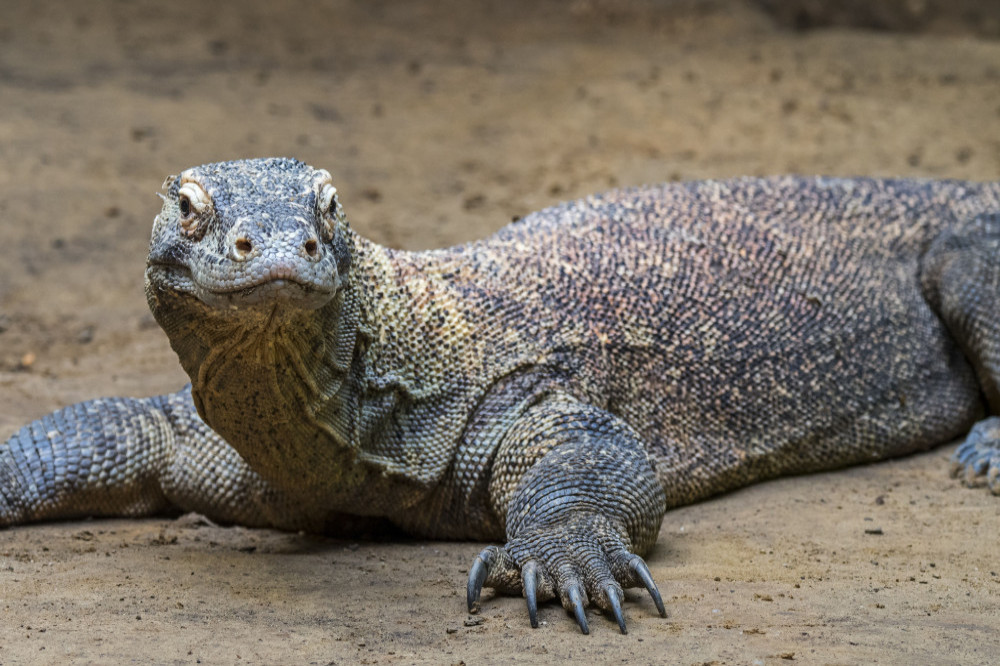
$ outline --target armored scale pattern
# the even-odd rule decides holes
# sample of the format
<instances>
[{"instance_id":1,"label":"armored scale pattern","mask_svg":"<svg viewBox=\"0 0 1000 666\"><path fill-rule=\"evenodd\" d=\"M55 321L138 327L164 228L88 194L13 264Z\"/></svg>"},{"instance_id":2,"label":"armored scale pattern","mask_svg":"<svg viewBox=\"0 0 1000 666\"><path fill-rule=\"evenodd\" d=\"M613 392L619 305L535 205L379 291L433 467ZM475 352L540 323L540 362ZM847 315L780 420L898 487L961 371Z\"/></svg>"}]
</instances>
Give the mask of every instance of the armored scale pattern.
<instances>
[{"instance_id":1,"label":"armored scale pattern","mask_svg":"<svg viewBox=\"0 0 1000 666\"><path fill-rule=\"evenodd\" d=\"M693 182L610 192L537 212L479 242L431 252L399 252L370 243L350 230L329 173L286 158L208 164L167 179L163 210L155 220L146 276L147 299L193 384L176 394L143 399L102 399L71 406L24 427L0 449L0 525L80 515L138 515L174 509L195 510L221 521L339 534L384 519L418 536L504 541L482 551L469 572L468 604L474 610L483 586L525 596L533 626L539 601L557 597L586 632L588 603L608 611L625 632L622 587L644 585L662 615L665 606L644 562L667 509L766 478L882 459L968 436L955 458L955 474L1000 493L1000 371L1000 185L941 181L786 178Z\"/></svg>"}]
</instances>

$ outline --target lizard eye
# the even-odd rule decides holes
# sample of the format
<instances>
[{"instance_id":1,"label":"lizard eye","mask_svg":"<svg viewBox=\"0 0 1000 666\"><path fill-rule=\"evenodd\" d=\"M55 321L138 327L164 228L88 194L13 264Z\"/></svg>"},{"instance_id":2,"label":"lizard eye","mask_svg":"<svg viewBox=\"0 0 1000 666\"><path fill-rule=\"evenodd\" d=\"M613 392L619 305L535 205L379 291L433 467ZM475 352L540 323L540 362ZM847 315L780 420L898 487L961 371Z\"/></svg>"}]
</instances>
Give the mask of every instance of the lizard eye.
<instances>
[{"instance_id":1,"label":"lizard eye","mask_svg":"<svg viewBox=\"0 0 1000 666\"><path fill-rule=\"evenodd\" d=\"M201 220L210 209L210 200L207 193L197 183L187 182L182 185L178 192L178 208L180 215L180 224L184 233L189 237L193 237L203 232Z\"/></svg>"},{"instance_id":2,"label":"lizard eye","mask_svg":"<svg viewBox=\"0 0 1000 666\"><path fill-rule=\"evenodd\" d=\"M338 218L338 204L336 196L337 190L332 184L330 174L324 170L320 170L319 174L321 178L317 195L317 206L322 217L322 223L324 239L328 241L334 236L335 222Z\"/></svg>"},{"instance_id":3,"label":"lizard eye","mask_svg":"<svg viewBox=\"0 0 1000 666\"><path fill-rule=\"evenodd\" d=\"M323 213L332 217L336 216L337 209L336 188L329 184L325 184L320 192L319 201L319 206Z\"/></svg>"}]
</instances>

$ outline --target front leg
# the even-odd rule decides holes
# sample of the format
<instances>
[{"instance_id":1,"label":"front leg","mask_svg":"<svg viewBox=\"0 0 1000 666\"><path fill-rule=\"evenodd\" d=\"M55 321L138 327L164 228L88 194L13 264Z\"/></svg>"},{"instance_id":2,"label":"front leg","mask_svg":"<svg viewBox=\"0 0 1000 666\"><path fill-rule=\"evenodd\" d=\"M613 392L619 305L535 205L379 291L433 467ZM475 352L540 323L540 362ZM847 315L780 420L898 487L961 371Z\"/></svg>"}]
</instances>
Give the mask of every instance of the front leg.
<instances>
[{"instance_id":1,"label":"front leg","mask_svg":"<svg viewBox=\"0 0 1000 666\"><path fill-rule=\"evenodd\" d=\"M177 393L141 399L103 398L69 406L30 423L0 446L0 528L31 522L89 516L142 516L167 512L196 511L220 522L324 532L338 517L319 506L310 505L268 484L218 435L199 418L188 387Z\"/></svg>"},{"instance_id":2,"label":"front leg","mask_svg":"<svg viewBox=\"0 0 1000 666\"><path fill-rule=\"evenodd\" d=\"M170 503L159 482L159 472L166 462L171 429L166 414L153 399L103 398L72 405L47 415L23 427L0 446L0 528L35 521L105 515L138 516L161 512L169 508Z\"/></svg>"},{"instance_id":3,"label":"front leg","mask_svg":"<svg viewBox=\"0 0 1000 666\"><path fill-rule=\"evenodd\" d=\"M642 557L653 547L666 507L665 495L641 440L627 424L610 413L557 393L547 397L520 416L501 442L491 476L490 494L496 514L505 517L507 545L486 547L470 570L468 589L469 610L474 612L483 586L526 597L532 627L537 627L537 601L559 597L564 608L573 612L584 634L589 632L584 608L591 603L613 614L623 634L627 631L622 611L623 587L646 586L662 616L666 616L661 597Z\"/></svg>"}]
</instances>

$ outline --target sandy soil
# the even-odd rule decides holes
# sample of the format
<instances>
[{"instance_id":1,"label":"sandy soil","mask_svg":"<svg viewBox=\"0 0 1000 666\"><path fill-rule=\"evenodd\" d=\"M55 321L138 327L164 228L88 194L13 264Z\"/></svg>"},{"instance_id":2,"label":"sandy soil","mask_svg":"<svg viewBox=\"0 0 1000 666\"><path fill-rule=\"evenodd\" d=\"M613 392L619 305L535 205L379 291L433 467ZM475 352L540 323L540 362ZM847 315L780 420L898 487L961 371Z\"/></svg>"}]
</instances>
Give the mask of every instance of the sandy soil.
<instances>
[{"instance_id":1,"label":"sandy soil","mask_svg":"<svg viewBox=\"0 0 1000 666\"><path fill-rule=\"evenodd\" d=\"M162 178L189 165L240 157L288 154L333 171L355 228L388 245L425 249L483 236L515 217L553 202L620 185L676 179L783 172L1000 178L1000 43L990 16L907 24L912 33L873 32L843 25L800 33L783 26L824 23L772 18L754 5L727 0L658 2L549 1L464 3L288 2L63 3L7 0L0 22L0 438L50 409L103 394L147 395L177 389L185 378L145 306L140 278ZM1000 646L1000 566L997 541L1000 500L949 479L946 447L925 455L841 472L781 480L668 513L650 565L664 592L669 618L659 619L645 596L629 592L627 637L595 615L590 637L582 637L560 606L545 606L540 630L530 630L521 599L488 599L477 622L467 622L463 589L467 569L481 544L413 541L354 542L202 524L197 518L93 521L26 527L0 532L0 663L442 663L539 662L722 663L994 663Z\"/></svg>"}]
</instances>

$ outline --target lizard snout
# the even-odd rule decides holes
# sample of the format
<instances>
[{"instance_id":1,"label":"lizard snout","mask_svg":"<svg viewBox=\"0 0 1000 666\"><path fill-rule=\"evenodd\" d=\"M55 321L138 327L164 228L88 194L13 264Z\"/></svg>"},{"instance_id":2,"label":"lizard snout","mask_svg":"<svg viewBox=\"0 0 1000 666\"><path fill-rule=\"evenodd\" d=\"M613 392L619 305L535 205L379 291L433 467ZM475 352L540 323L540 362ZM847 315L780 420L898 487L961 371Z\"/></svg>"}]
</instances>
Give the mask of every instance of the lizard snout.
<instances>
[{"instance_id":1,"label":"lizard snout","mask_svg":"<svg viewBox=\"0 0 1000 666\"><path fill-rule=\"evenodd\" d=\"M291 300L301 305L308 302L322 304L336 290L338 281L336 268L330 248L321 242L314 228L295 218L283 218L281 223L275 224L272 218L263 217L256 219L245 219L234 225L224 237L222 250L227 261L203 261L194 272L196 281L203 288L202 297L207 299L225 298L227 306L235 304L252 305L280 300Z\"/></svg>"},{"instance_id":2,"label":"lizard snout","mask_svg":"<svg viewBox=\"0 0 1000 666\"><path fill-rule=\"evenodd\" d=\"M316 234L308 229L291 229L271 230L261 229L259 225L244 224L234 229L234 233L230 234L228 255L231 260L241 262L262 258L278 259L288 261L294 259L317 263L326 253Z\"/></svg>"}]
</instances>

